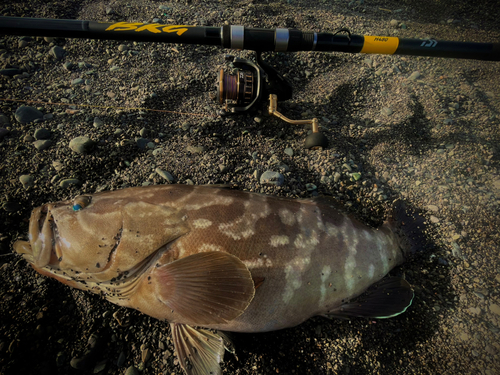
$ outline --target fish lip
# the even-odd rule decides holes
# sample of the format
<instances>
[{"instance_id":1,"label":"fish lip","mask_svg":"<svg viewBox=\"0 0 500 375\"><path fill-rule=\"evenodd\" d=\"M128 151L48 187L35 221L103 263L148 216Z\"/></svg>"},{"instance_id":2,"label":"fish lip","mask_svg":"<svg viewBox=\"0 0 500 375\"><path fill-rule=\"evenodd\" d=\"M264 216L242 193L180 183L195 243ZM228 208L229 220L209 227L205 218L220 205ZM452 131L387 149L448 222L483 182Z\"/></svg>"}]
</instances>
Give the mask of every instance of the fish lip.
<instances>
[{"instance_id":1,"label":"fish lip","mask_svg":"<svg viewBox=\"0 0 500 375\"><path fill-rule=\"evenodd\" d=\"M52 206L51 204L47 204L33 210L32 215L30 219L29 234L32 252L32 262L37 268L42 268L48 265L51 261L55 240L55 226L51 212Z\"/></svg>"}]
</instances>

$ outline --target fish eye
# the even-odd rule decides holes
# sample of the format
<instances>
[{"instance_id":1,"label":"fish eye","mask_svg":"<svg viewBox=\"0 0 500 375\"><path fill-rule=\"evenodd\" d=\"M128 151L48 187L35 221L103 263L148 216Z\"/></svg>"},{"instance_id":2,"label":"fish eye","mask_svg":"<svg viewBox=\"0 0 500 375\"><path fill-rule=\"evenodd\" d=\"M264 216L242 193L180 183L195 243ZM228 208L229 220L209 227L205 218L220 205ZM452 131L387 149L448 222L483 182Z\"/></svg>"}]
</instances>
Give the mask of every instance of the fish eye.
<instances>
[{"instance_id":1,"label":"fish eye","mask_svg":"<svg viewBox=\"0 0 500 375\"><path fill-rule=\"evenodd\" d=\"M75 211L79 211L89 205L91 201L91 197L90 196L82 195L77 197L73 200L73 210Z\"/></svg>"}]
</instances>

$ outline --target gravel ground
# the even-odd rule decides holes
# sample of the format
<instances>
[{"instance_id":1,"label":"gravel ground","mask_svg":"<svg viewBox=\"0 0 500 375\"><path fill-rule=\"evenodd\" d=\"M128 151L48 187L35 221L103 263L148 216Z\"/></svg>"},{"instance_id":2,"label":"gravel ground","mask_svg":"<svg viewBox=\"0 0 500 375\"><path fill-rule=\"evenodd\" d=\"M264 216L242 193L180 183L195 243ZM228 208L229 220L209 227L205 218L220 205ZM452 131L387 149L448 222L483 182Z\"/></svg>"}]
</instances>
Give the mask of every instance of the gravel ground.
<instances>
[{"instance_id":1,"label":"gravel ground","mask_svg":"<svg viewBox=\"0 0 500 375\"><path fill-rule=\"evenodd\" d=\"M219 105L209 99L226 51L215 47L87 40L0 37L1 68L18 68L14 76L0 75L0 207L0 374L137 374L180 374L167 324L111 304L94 295L69 288L35 273L19 256L12 254L12 241L26 236L30 211L41 203L69 198L79 194L147 184L174 183L232 183L244 190L297 198L326 193L335 196L348 209L370 224L379 225L390 202L401 197L423 212L429 223L430 248L396 270L415 286L415 303L405 314L390 320L367 321L360 319L344 321L314 318L295 328L263 334L234 334L237 358L228 352L223 367L224 374L500 374L500 286L499 233L500 173L500 86L499 63L418 57L353 55L325 53L265 54L265 59L282 71L294 86L294 98L278 107L288 118L318 117L331 146L321 152L302 149L308 128L287 125L261 111L239 117L219 117ZM135 1L0 1L0 15L104 20L151 21L156 17L167 23L207 25L238 24L254 27L295 27L302 30L331 31L347 26L353 33L466 41L500 42L500 11L496 1L481 1L481 7L467 1L409 0L321 1L291 0ZM280 186L264 186L259 177L265 171L281 172L285 182ZM23 105L37 108L44 120L26 121ZM51 51L55 45L66 50L60 60ZM73 139L85 136L91 141L75 145ZM252 57L251 52L238 52L241 57ZM41 101L27 103L5 99ZM78 371L71 366L88 366Z\"/></svg>"}]
</instances>

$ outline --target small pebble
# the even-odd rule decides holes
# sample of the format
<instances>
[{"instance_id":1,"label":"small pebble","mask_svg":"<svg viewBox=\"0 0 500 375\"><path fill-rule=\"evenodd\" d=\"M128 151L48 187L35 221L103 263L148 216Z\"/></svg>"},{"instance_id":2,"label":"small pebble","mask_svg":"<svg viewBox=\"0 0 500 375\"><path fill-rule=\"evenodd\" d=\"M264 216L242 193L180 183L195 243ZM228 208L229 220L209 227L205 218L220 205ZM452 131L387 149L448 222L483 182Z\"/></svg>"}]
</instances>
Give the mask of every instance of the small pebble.
<instances>
[{"instance_id":1,"label":"small pebble","mask_svg":"<svg viewBox=\"0 0 500 375\"><path fill-rule=\"evenodd\" d=\"M166 180L170 183L173 183L175 180L173 176L167 171L160 169L162 168L157 167L155 170L156 173L160 176Z\"/></svg>"},{"instance_id":2,"label":"small pebble","mask_svg":"<svg viewBox=\"0 0 500 375\"><path fill-rule=\"evenodd\" d=\"M124 375L139 375L139 371L133 366L129 366L131 367L128 367Z\"/></svg>"},{"instance_id":3,"label":"small pebble","mask_svg":"<svg viewBox=\"0 0 500 375\"><path fill-rule=\"evenodd\" d=\"M21 106L16 110L15 115L16 120L20 123L23 124L29 123L39 119L43 119L43 113L36 109L36 108L28 106Z\"/></svg>"},{"instance_id":4,"label":"small pebble","mask_svg":"<svg viewBox=\"0 0 500 375\"><path fill-rule=\"evenodd\" d=\"M414 81L420 78L421 76L420 72L416 71L412 73L408 78L410 80Z\"/></svg>"},{"instance_id":5,"label":"small pebble","mask_svg":"<svg viewBox=\"0 0 500 375\"><path fill-rule=\"evenodd\" d=\"M95 143L95 142L91 140L88 136L80 136L75 138L74 138L70 141L69 146L71 150L79 154L85 154L89 152L94 147Z\"/></svg>"},{"instance_id":6,"label":"small pebble","mask_svg":"<svg viewBox=\"0 0 500 375\"><path fill-rule=\"evenodd\" d=\"M263 185L271 185L282 186L284 182L284 177L281 173L267 170L263 173L260 178L260 183Z\"/></svg>"},{"instance_id":7,"label":"small pebble","mask_svg":"<svg viewBox=\"0 0 500 375\"><path fill-rule=\"evenodd\" d=\"M25 189L26 189L33 186L34 184L34 180L33 176L29 175L21 175L19 178L19 180L22 184Z\"/></svg>"},{"instance_id":8,"label":"small pebble","mask_svg":"<svg viewBox=\"0 0 500 375\"><path fill-rule=\"evenodd\" d=\"M50 55L58 60L60 60L65 56L66 52L67 51L63 48L59 46L55 46L51 48L49 53Z\"/></svg>"},{"instance_id":9,"label":"small pebble","mask_svg":"<svg viewBox=\"0 0 500 375\"><path fill-rule=\"evenodd\" d=\"M188 152L195 154L199 153L203 153L205 151L205 147L201 146L187 146L187 148L186 148Z\"/></svg>"},{"instance_id":10,"label":"small pebble","mask_svg":"<svg viewBox=\"0 0 500 375\"><path fill-rule=\"evenodd\" d=\"M43 140L48 139L51 137L51 133L49 130L42 128L35 130L34 137L37 140Z\"/></svg>"},{"instance_id":11,"label":"small pebble","mask_svg":"<svg viewBox=\"0 0 500 375\"><path fill-rule=\"evenodd\" d=\"M124 364L126 360L126 357L123 351L121 351L117 360L117 363L116 363L118 367L122 367Z\"/></svg>"},{"instance_id":12,"label":"small pebble","mask_svg":"<svg viewBox=\"0 0 500 375\"><path fill-rule=\"evenodd\" d=\"M52 141L50 140L38 140L33 142L33 146L39 151L42 151L47 149L52 145Z\"/></svg>"},{"instance_id":13,"label":"small pebble","mask_svg":"<svg viewBox=\"0 0 500 375\"><path fill-rule=\"evenodd\" d=\"M78 179L72 178L73 179L69 178L71 179L65 179L60 182L59 185L62 188L67 188L72 185L80 185L81 183Z\"/></svg>"},{"instance_id":14,"label":"small pebble","mask_svg":"<svg viewBox=\"0 0 500 375\"><path fill-rule=\"evenodd\" d=\"M93 121L93 126L96 128L101 128L104 124L104 123L100 118L96 117L95 117Z\"/></svg>"}]
</instances>

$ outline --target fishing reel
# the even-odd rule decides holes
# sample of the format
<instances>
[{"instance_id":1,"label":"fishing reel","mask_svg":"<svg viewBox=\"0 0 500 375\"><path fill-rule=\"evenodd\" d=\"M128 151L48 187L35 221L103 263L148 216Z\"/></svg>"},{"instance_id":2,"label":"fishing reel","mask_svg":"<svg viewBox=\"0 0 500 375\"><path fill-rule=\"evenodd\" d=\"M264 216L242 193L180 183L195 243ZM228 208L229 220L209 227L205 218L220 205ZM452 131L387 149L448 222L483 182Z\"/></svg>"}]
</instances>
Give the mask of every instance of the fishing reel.
<instances>
[{"instance_id":1,"label":"fishing reel","mask_svg":"<svg viewBox=\"0 0 500 375\"><path fill-rule=\"evenodd\" d=\"M319 124L317 118L305 120L292 120L286 117L277 110L277 106L278 100L282 101L291 99L293 88L273 67L266 63L261 58L258 52L256 62L228 55L224 58L231 64L234 69L233 73L227 73L221 68L219 74L219 79L217 95L217 100L223 107L223 113L227 115L232 114L241 114L249 111L267 97L269 101L268 110L269 114L279 118L288 123L297 125L312 124L312 133L306 137L304 147L308 149L326 148L328 144L328 139L319 130Z\"/></svg>"}]
</instances>

